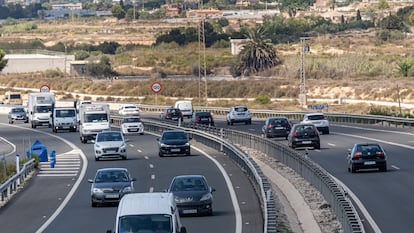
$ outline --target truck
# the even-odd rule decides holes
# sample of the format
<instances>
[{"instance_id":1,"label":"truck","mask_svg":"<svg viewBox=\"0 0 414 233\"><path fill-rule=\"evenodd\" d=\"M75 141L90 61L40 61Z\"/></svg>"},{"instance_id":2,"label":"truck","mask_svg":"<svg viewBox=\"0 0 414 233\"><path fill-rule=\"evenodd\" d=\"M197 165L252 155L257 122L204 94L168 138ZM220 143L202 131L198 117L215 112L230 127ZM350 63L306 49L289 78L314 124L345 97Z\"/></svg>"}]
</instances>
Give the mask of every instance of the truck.
<instances>
[{"instance_id":1,"label":"truck","mask_svg":"<svg viewBox=\"0 0 414 233\"><path fill-rule=\"evenodd\" d=\"M56 133L60 130L68 130L71 132L76 132L78 127L77 115L76 108L72 107L55 107L51 116L49 125L50 124L54 133Z\"/></svg>"},{"instance_id":2,"label":"truck","mask_svg":"<svg viewBox=\"0 0 414 233\"><path fill-rule=\"evenodd\" d=\"M82 104L79 108L78 118L79 120L78 124L79 126L80 138L81 142L85 144L90 140L94 140L99 132L110 129L110 109L108 104Z\"/></svg>"},{"instance_id":3,"label":"truck","mask_svg":"<svg viewBox=\"0 0 414 233\"><path fill-rule=\"evenodd\" d=\"M4 104L18 105L22 105L23 102L21 93L19 92L12 91L8 91L4 94L4 98L3 100Z\"/></svg>"},{"instance_id":4,"label":"truck","mask_svg":"<svg viewBox=\"0 0 414 233\"><path fill-rule=\"evenodd\" d=\"M51 127L50 121L51 115L55 105L55 94L52 92L40 92L36 93L28 93L28 103L27 108L29 120L32 128L36 128L38 126L46 125L49 127Z\"/></svg>"}]
</instances>

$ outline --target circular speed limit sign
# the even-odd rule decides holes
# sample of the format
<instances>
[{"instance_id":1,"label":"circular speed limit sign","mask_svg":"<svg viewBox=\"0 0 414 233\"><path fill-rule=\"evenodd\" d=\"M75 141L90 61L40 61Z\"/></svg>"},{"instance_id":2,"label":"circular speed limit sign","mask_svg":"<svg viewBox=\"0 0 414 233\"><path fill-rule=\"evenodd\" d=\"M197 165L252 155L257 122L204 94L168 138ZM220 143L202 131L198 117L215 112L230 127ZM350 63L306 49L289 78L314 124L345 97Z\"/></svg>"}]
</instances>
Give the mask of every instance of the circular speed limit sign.
<instances>
[{"instance_id":1,"label":"circular speed limit sign","mask_svg":"<svg viewBox=\"0 0 414 233\"><path fill-rule=\"evenodd\" d=\"M161 92L162 87L160 83L158 82L154 82L151 86L151 90L156 93L157 93Z\"/></svg>"},{"instance_id":2,"label":"circular speed limit sign","mask_svg":"<svg viewBox=\"0 0 414 233\"><path fill-rule=\"evenodd\" d=\"M43 85L42 87L41 85L40 92L46 93L44 92L50 92L50 87L47 85Z\"/></svg>"}]
</instances>

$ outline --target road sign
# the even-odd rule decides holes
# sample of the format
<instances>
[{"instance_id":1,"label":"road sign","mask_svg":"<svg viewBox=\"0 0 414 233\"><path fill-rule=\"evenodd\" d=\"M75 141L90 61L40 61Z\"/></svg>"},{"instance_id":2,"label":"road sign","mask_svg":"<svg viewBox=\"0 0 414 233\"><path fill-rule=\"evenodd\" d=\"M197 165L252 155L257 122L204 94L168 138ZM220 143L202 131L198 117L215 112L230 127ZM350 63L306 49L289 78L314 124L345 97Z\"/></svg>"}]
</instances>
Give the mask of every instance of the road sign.
<instances>
[{"instance_id":1,"label":"road sign","mask_svg":"<svg viewBox=\"0 0 414 233\"><path fill-rule=\"evenodd\" d=\"M40 92L50 92L50 87L48 85L44 85L40 87Z\"/></svg>"},{"instance_id":2,"label":"road sign","mask_svg":"<svg viewBox=\"0 0 414 233\"><path fill-rule=\"evenodd\" d=\"M161 84L158 82L154 82L151 86L151 90L156 93L157 93L161 92L162 88Z\"/></svg>"}]
</instances>

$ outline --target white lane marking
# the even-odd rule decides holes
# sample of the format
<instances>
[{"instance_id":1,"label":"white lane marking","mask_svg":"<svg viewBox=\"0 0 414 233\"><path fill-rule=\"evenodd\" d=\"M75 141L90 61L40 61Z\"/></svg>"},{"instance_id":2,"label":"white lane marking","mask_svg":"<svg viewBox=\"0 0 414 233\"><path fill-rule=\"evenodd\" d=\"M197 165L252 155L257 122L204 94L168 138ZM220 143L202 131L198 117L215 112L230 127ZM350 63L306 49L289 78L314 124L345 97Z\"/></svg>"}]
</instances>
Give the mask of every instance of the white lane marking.
<instances>
[{"instance_id":1,"label":"white lane marking","mask_svg":"<svg viewBox=\"0 0 414 233\"><path fill-rule=\"evenodd\" d=\"M154 188L152 187L150 187L149 191L150 193L154 192Z\"/></svg>"},{"instance_id":2,"label":"white lane marking","mask_svg":"<svg viewBox=\"0 0 414 233\"><path fill-rule=\"evenodd\" d=\"M153 173L151 176L152 181L153 180L155 179L155 175Z\"/></svg>"},{"instance_id":3,"label":"white lane marking","mask_svg":"<svg viewBox=\"0 0 414 233\"><path fill-rule=\"evenodd\" d=\"M138 149L137 148L137 152L142 153L142 150Z\"/></svg>"},{"instance_id":4,"label":"white lane marking","mask_svg":"<svg viewBox=\"0 0 414 233\"><path fill-rule=\"evenodd\" d=\"M231 181L223 166L221 166L219 162L207 153L196 147L192 146L192 148L196 149L198 151L213 162L217 166L225 180L227 186L229 191L233 206L236 219L235 229L235 233L242 233L242 217L239 204L238 201L237 196L234 189Z\"/></svg>"},{"instance_id":5,"label":"white lane marking","mask_svg":"<svg viewBox=\"0 0 414 233\"><path fill-rule=\"evenodd\" d=\"M400 168L394 165L391 165L392 168L396 170L400 170Z\"/></svg>"},{"instance_id":6,"label":"white lane marking","mask_svg":"<svg viewBox=\"0 0 414 233\"><path fill-rule=\"evenodd\" d=\"M130 147L134 147L134 145L133 144L129 144Z\"/></svg>"},{"instance_id":7,"label":"white lane marking","mask_svg":"<svg viewBox=\"0 0 414 233\"><path fill-rule=\"evenodd\" d=\"M329 146L336 147L336 144L331 143L327 143Z\"/></svg>"},{"instance_id":8,"label":"white lane marking","mask_svg":"<svg viewBox=\"0 0 414 233\"><path fill-rule=\"evenodd\" d=\"M151 168L154 168L154 165L153 164L149 164L150 169Z\"/></svg>"},{"instance_id":9,"label":"white lane marking","mask_svg":"<svg viewBox=\"0 0 414 233\"><path fill-rule=\"evenodd\" d=\"M150 158L148 156L144 156L144 158L148 160Z\"/></svg>"},{"instance_id":10,"label":"white lane marking","mask_svg":"<svg viewBox=\"0 0 414 233\"><path fill-rule=\"evenodd\" d=\"M390 133L399 134L414 136L414 133L404 132L399 131L395 131L380 129L374 129L361 127L355 126L349 126L345 125L335 124L335 126L346 128L359 129L367 131L374 131ZM335 134L337 134L336 131Z\"/></svg>"}]
</instances>

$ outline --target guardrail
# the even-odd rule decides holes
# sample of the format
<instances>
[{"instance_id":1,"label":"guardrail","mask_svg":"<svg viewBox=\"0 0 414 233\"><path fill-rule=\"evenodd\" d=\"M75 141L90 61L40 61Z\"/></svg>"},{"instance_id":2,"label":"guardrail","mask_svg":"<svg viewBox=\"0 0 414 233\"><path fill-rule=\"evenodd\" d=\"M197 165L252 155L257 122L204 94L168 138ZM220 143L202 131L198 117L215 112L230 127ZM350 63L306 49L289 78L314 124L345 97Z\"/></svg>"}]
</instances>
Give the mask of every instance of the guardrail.
<instances>
[{"instance_id":1,"label":"guardrail","mask_svg":"<svg viewBox=\"0 0 414 233\"><path fill-rule=\"evenodd\" d=\"M7 201L14 193L18 191L19 186L25 182L29 177L29 176L35 169L35 159L31 159L23 165L19 172L0 185L1 200L0 201L3 202Z\"/></svg>"}]
</instances>

